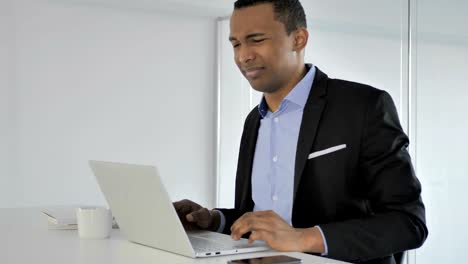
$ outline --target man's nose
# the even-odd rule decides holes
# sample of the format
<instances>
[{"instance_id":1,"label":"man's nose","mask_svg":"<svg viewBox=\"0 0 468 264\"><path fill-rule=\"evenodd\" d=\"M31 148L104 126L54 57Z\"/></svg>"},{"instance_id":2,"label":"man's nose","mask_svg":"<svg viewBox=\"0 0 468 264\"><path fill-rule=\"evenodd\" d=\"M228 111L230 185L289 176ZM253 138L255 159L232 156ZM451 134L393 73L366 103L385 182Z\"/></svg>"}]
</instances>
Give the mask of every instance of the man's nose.
<instances>
[{"instance_id":1,"label":"man's nose","mask_svg":"<svg viewBox=\"0 0 468 264\"><path fill-rule=\"evenodd\" d=\"M255 59L255 53L249 48L244 46L244 47L240 46L237 52L237 60L241 63L246 63L250 61Z\"/></svg>"}]
</instances>

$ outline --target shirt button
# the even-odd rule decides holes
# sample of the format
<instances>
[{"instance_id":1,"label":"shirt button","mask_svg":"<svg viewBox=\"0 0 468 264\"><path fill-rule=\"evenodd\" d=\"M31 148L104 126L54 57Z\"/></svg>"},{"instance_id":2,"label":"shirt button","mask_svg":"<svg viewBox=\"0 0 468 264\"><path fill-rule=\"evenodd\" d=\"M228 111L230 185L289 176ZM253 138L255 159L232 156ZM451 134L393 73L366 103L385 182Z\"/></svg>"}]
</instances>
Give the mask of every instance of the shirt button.
<instances>
[{"instance_id":1,"label":"shirt button","mask_svg":"<svg viewBox=\"0 0 468 264\"><path fill-rule=\"evenodd\" d=\"M277 201L278 199L277 195L274 195L272 198L273 201Z\"/></svg>"},{"instance_id":2,"label":"shirt button","mask_svg":"<svg viewBox=\"0 0 468 264\"><path fill-rule=\"evenodd\" d=\"M278 161L278 157L276 154L273 158L273 162L277 162Z\"/></svg>"},{"instance_id":3,"label":"shirt button","mask_svg":"<svg viewBox=\"0 0 468 264\"><path fill-rule=\"evenodd\" d=\"M279 122L279 118L277 117L275 117L274 120L274 122L278 123Z\"/></svg>"}]
</instances>

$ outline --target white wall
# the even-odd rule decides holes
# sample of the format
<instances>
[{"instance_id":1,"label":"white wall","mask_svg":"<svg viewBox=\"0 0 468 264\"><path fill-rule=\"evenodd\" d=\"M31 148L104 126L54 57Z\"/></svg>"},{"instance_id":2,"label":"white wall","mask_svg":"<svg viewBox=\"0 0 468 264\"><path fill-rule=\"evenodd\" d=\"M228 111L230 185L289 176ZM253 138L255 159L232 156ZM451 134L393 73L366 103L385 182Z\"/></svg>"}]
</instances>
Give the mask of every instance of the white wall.
<instances>
[{"instance_id":1,"label":"white wall","mask_svg":"<svg viewBox=\"0 0 468 264\"><path fill-rule=\"evenodd\" d=\"M330 77L364 83L389 92L393 99L401 116L403 110L400 106L400 100L402 96L401 78L401 59L400 55L401 45L401 39L390 36L369 35L356 29L355 33L329 31L320 27L312 30L312 37L310 40L310 46L307 50L308 52L307 59L315 64ZM394 26L398 27L399 23Z\"/></svg>"},{"instance_id":2,"label":"white wall","mask_svg":"<svg viewBox=\"0 0 468 264\"><path fill-rule=\"evenodd\" d=\"M13 135L12 131L13 127L11 105L11 95L13 80L11 65L12 61L13 43L13 35L12 31L10 5L4 1L0 1L0 82L0 176L0 186L7 186L9 181L7 177L12 174L12 164L13 160L11 156L12 152ZM12 197L2 197L3 202L8 203L12 202Z\"/></svg>"},{"instance_id":3,"label":"white wall","mask_svg":"<svg viewBox=\"0 0 468 264\"><path fill-rule=\"evenodd\" d=\"M403 19L407 19L407 15L402 7L408 0L384 0L378 1L362 0L357 3L353 1L334 0L322 1L314 0L312 1L304 1L304 6L308 20L308 25L310 34L306 54L306 60L315 64L330 77L354 81L371 85L389 92L393 99L401 116L406 114L400 104L405 88L401 86L403 75L401 66L403 59L400 52L406 47L402 45L402 39L407 33L407 29L403 23Z\"/></svg>"},{"instance_id":4,"label":"white wall","mask_svg":"<svg viewBox=\"0 0 468 264\"><path fill-rule=\"evenodd\" d=\"M468 107L468 61L468 19L467 15L468 7L468 2L464 1L452 0L447 3L434 0L418 1L417 20L417 68L414 74L417 82L417 118L416 123L417 135L416 168L423 185L422 194L426 207L429 236L423 247L417 251L417 263L465 263L468 257L467 245L468 231L465 224L468 217L467 194L468 178L468 157L467 153L468 141L468 123L467 119Z\"/></svg>"},{"instance_id":5,"label":"white wall","mask_svg":"<svg viewBox=\"0 0 468 264\"><path fill-rule=\"evenodd\" d=\"M468 99L467 80L468 66L466 60L468 56L468 45L463 46L437 43L424 42L419 45L418 56L420 64L418 68L417 142L417 171L422 181L423 187L423 197L427 212L427 223L429 230L429 237L418 255L418 263L462 263L468 258L467 243L468 231L464 227L468 218L468 207L466 203L468 196L466 189L468 185L468 158L466 151L468 144L468 123L467 119L468 107ZM440 252L454 252L447 255Z\"/></svg>"},{"instance_id":6,"label":"white wall","mask_svg":"<svg viewBox=\"0 0 468 264\"><path fill-rule=\"evenodd\" d=\"M172 15L162 13L97 7L70 2L21 0L14 2L14 17L15 53L9 67L13 67L14 76L12 94L2 85L2 108L5 99L12 103L16 134L7 140L14 143L16 156L2 157L1 162L13 157L16 173L8 174L2 170L0 176L0 207L37 206L56 204L97 204L105 203L86 161L90 159L108 160L157 165L172 199L190 198L208 206L214 206L214 141L215 27L214 19ZM8 32L11 28L3 26L0 33Z\"/></svg>"}]
</instances>

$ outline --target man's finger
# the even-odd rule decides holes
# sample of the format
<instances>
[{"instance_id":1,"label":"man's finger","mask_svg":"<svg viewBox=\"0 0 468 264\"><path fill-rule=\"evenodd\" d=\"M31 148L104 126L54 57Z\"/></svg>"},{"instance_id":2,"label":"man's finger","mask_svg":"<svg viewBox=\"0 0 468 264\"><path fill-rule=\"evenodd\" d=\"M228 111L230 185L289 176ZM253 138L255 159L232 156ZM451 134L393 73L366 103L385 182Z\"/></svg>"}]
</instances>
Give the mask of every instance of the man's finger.
<instances>
[{"instance_id":1,"label":"man's finger","mask_svg":"<svg viewBox=\"0 0 468 264\"><path fill-rule=\"evenodd\" d=\"M187 219L188 221L197 223L200 227L205 228L209 227L211 223L211 216L210 211L206 208L202 208L198 210L187 215Z\"/></svg>"},{"instance_id":2,"label":"man's finger","mask_svg":"<svg viewBox=\"0 0 468 264\"><path fill-rule=\"evenodd\" d=\"M240 217L232 224L231 229L230 227L231 232L237 229L238 226L246 220L244 219L248 219L255 216L254 212L249 212L245 213Z\"/></svg>"},{"instance_id":3,"label":"man's finger","mask_svg":"<svg viewBox=\"0 0 468 264\"><path fill-rule=\"evenodd\" d=\"M262 218L269 218L274 217L276 213L274 211L270 210L266 211L262 211L250 212L244 214L239 218L234 223L231 227L231 232L236 226L236 224L238 224L242 223L247 220L251 218L259 219Z\"/></svg>"},{"instance_id":4,"label":"man's finger","mask_svg":"<svg viewBox=\"0 0 468 264\"><path fill-rule=\"evenodd\" d=\"M243 222L240 223L231 231L240 238L243 235L249 232L256 231L265 231L269 232L273 230L274 226L273 222L267 219L263 220L264 219L260 219L256 218L258 219L248 219Z\"/></svg>"},{"instance_id":5,"label":"man's finger","mask_svg":"<svg viewBox=\"0 0 468 264\"><path fill-rule=\"evenodd\" d=\"M183 199L185 200L178 201L173 203L174 206L179 217L180 218L184 220L187 220L187 215L202 208L201 206L196 203L191 201L187 199Z\"/></svg>"},{"instance_id":6,"label":"man's finger","mask_svg":"<svg viewBox=\"0 0 468 264\"><path fill-rule=\"evenodd\" d=\"M181 210L186 210L195 211L203 207L200 206L200 205L190 200L186 199L179 201L173 203L175 208Z\"/></svg>"},{"instance_id":7,"label":"man's finger","mask_svg":"<svg viewBox=\"0 0 468 264\"><path fill-rule=\"evenodd\" d=\"M186 207L187 207L187 200L182 200L174 202L173 203L173 204L176 209L180 209Z\"/></svg>"},{"instance_id":8,"label":"man's finger","mask_svg":"<svg viewBox=\"0 0 468 264\"><path fill-rule=\"evenodd\" d=\"M245 234L252 231L259 232L257 231L262 231L271 232L274 227L274 219L270 217L271 218L262 217L258 217L254 215L250 215L241 219L239 219L235 222L231 228L231 235L233 239L237 240Z\"/></svg>"},{"instance_id":9,"label":"man's finger","mask_svg":"<svg viewBox=\"0 0 468 264\"><path fill-rule=\"evenodd\" d=\"M267 217L272 216L276 214L273 210L267 210L263 211L259 211L249 213L258 217Z\"/></svg>"},{"instance_id":10,"label":"man's finger","mask_svg":"<svg viewBox=\"0 0 468 264\"><path fill-rule=\"evenodd\" d=\"M246 226L259 228L259 229L271 227L274 227L270 225L273 224L275 219L275 217L262 212L261 214L260 214L256 212L254 213L247 213L242 216L236 221L234 223L231 227L231 231L238 229L242 226Z\"/></svg>"},{"instance_id":11,"label":"man's finger","mask_svg":"<svg viewBox=\"0 0 468 264\"><path fill-rule=\"evenodd\" d=\"M194 219L191 213L189 214L187 214L186 217L187 221L192 222L194 222Z\"/></svg>"},{"instance_id":12,"label":"man's finger","mask_svg":"<svg viewBox=\"0 0 468 264\"><path fill-rule=\"evenodd\" d=\"M249 244L250 244L257 240L262 240L266 242L268 244L272 237L272 234L266 231L255 231L257 232L252 232L248 240Z\"/></svg>"}]
</instances>

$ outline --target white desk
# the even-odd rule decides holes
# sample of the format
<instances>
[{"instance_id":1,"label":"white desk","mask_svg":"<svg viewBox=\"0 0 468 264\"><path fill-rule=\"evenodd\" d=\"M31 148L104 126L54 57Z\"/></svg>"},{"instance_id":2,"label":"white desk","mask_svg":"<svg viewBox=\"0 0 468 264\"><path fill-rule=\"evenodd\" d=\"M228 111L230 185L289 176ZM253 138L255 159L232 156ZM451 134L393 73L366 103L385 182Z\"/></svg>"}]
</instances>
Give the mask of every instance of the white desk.
<instances>
[{"instance_id":1,"label":"white desk","mask_svg":"<svg viewBox=\"0 0 468 264\"><path fill-rule=\"evenodd\" d=\"M48 230L46 217L41 213L39 208L24 208L20 209L0 209L0 264L26 264L33 263L62 264L67 263L100 264L115 263L142 264L169 263L173 264L186 263L217 263L224 264L230 259L247 258L279 254L277 252L265 252L198 259L193 259L140 245L129 242L121 235L119 230L113 230L110 238L105 240L83 240L78 237L77 230ZM285 253L289 255L302 259L304 264L337 264L342 262L300 253Z\"/></svg>"}]
</instances>

